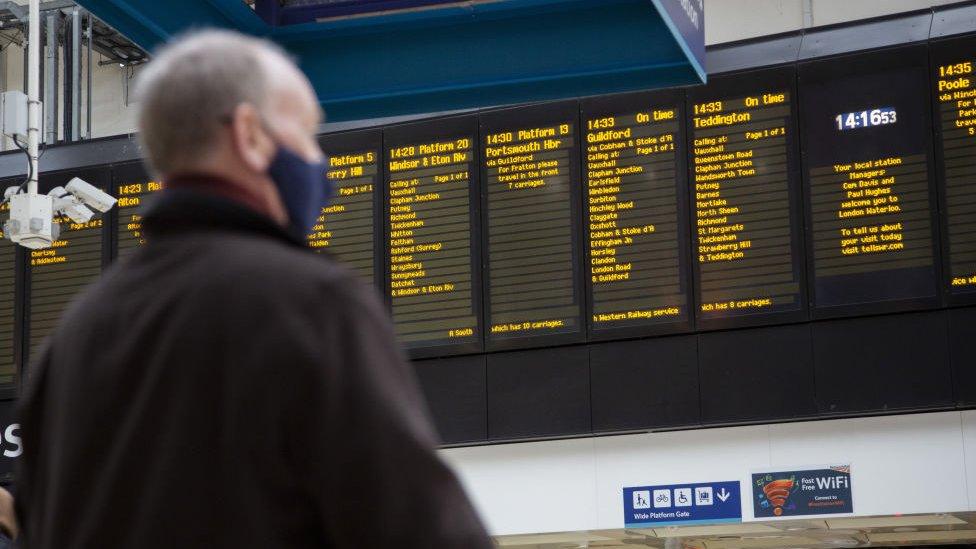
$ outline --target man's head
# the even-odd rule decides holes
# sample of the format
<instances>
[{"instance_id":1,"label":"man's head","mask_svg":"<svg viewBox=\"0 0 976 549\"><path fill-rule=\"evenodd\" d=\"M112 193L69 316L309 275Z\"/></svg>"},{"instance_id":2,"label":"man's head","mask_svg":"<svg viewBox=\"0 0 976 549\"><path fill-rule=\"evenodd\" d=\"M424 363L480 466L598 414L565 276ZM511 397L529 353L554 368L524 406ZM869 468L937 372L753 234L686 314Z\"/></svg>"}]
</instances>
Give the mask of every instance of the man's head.
<instances>
[{"instance_id":1,"label":"man's head","mask_svg":"<svg viewBox=\"0 0 976 549\"><path fill-rule=\"evenodd\" d=\"M282 50L270 42L227 31L208 30L189 34L165 46L139 75L137 86L140 136L151 167L163 181L184 174L216 175L231 179L264 197L270 215L280 222L287 220L287 212L268 172L281 146L309 162L321 161L322 155L314 134L323 117L314 92L306 78Z\"/></svg>"}]
</instances>

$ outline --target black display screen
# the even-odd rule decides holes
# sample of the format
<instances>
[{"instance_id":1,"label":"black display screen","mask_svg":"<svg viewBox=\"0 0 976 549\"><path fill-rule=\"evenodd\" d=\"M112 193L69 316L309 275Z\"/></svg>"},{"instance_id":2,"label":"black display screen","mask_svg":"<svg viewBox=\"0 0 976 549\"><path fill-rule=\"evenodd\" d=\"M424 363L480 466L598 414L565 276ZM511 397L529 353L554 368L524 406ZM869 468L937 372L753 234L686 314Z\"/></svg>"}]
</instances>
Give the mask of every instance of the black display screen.
<instances>
[{"instance_id":1,"label":"black display screen","mask_svg":"<svg viewBox=\"0 0 976 549\"><path fill-rule=\"evenodd\" d=\"M931 46L931 89L934 106L934 117L939 155L939 170L944 208L943 227L943 252L944 262L943 285L951 301L976 301L976 178L976 65L976 35L965 38L936 43Z\"/></svg>"},{"instance_id":2,"label":"black display screen","mask_svg":"<svg viewBox=\"0 0 976 549\"><path fill-rule=\"evenodd\" d=\"M128 256L139 247L145 244L145 238L142 227L142 217L145 204L150 197L162 189L161 183L148 176L146 171L140 163L114 167L112 171L112 179L118 201L116 217L116 257L121 259Z\"/></svg>"},{"instance_id":3,"label":"black display screen","mask_svg":"<svg viewBox=\"0 0 976 549\"><path fill-rule=\"evenodd\" d=\"M388 291L394 324L399 339L415 356L480 351L482 347L482 297L480 249L480 190L477 157L478 122L474 116L390 128L385 134L386 210L389 260L387 264Z\"/></svg>"},{"instance_id":4,"label":"black display screen","mask_svg":"<svg viewBox=\"0 0 976 549\"><path fill-rule=\"evenodd\" d=\"M713 78L707 86L690 89L688 95L689 188L691 194L693 261L695 278L698 326L704 328L775 322L789 318L802 319L806 314L806 306L799 182L795 161L794 74L792 67Z\"/></svg>"},{"instance_id":5,"label":"black display screen","mask_svg":"<svg viewBox=\"0 0 976 549\"><path fill-rule=\"evenodd\" d=\"M580 249L580 189L578 127L578 103L570 102L504 110L484 114L481 118L482 167L485 186L483 215L486 251L485 269L487 326L487 345L491 348L517 347L537 342L561 342L581 340L585 332L581 324L582 306L580 275L582 268Z\"/></svg>"},{"instance_id":6,"label":"black display screen","mask_svg":"<svg viewBox=\"0 0 976 549\"><path fill-rule=\"evenodd\" d=\"M927 83L927 55L924 47L877 54L868 54L803 64L798 68L808 229L807 234L813 277L812 300L820 316L887 309L900 300L936 303L938 262L933 230L937 209L931 182L930 122Z\"/></svg>"},{"instance_id":7,"label":"black display screen","mask_svg":"<svg viewBox=\"0 0 976 549\"><path fill-rule=\"evenodd\" d=\"M59 217L61 224L61 235L51 248L27 251L27 259L29 279L28 310L28 360L35 354L42 341L50 334L57 325L63 312L74 297L101 274L106 246L106 234L101 214L96 214L89 222L78 224L65 217ZM39 192L47 194L55 186L64 186L74 177L78 177L99 188L108 190L111 177L107 168L99 169L43 174L39 183Z\"/></svg>"},{"instance_id":8,"label":"black display screen","mask_svg":"<svg viewBox=\"0 0 976 549\"><path fill-rule=\"evenodd\" d=\"M330 204L322 209L321 214L307 239L309 246L318 251L326 251L357 274L370 285L378 286L381 278L379 213L381 173L381 148L382 136L380 132L367 131L323 136L319 141L328 162L328 176L335 186L335 195Z\"/></svg>"},{"instance_id":9,"label":"black display screen","mask_svg":"<svg viewBox=\"0 0 976 549\"><path fill-rule=\"evenodd\" d=\"M659 333L690 328L688 213L686 186L683 93L660 92L593 98L582 102L583 164L586 185L583 192L589 332L591 338Z\"/></svg>"},{"instance_id":10,"label":"black display screen","mask_svg":"<svg viewBox=\"0 0 976 549\"><path fill-rule=\"evenodd\" d=\"M0 225L0 388L12 385L15 381L17 372L15 346L16 304L17 260L17 246L6 238ZM9 203L4 203L0 208L0 216L6 219L9 215Z\"/></svg>"}]
</instances>

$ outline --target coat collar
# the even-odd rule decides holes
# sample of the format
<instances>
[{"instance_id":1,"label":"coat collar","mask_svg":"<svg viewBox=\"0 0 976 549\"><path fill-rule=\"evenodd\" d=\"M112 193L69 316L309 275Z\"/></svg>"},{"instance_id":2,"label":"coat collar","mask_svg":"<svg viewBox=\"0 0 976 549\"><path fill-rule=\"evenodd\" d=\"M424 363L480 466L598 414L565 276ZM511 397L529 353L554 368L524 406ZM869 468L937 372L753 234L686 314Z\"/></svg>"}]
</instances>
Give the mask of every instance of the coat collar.
<instances>
[{"instance_id":1,"label":"coat collar","mask_svg":"<svg viewBox=\"0 0 976 549\"><path fill-rule=\"evenodd\" d=\"M148 239L183 233L210 231L225 231L253 233L280 240L296 246L305 247L305 235L298 235L296 231L282 227L269 218L240 202L206 190L185 187L174 189L165 189L147 201L142 220L143 229Z\"/></svg>"}]
</instances>

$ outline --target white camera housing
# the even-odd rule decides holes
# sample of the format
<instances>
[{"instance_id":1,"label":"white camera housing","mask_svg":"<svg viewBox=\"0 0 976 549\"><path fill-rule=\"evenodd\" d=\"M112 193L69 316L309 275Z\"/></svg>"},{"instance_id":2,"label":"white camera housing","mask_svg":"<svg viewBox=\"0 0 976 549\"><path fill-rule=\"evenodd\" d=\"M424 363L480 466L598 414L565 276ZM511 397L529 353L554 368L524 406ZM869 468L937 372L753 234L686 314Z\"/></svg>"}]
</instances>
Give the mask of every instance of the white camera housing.
<instances>
[{"instance_id":1,"label":"white camera housing","mask_svg":"<svg viewBox=\"0 0 976 549\"><path fill-rule=\"evenodd\" d=\"M116 203L116 199L79 178L75 177L64 187L56 187L45 195L20 192L22 187L9 187L4 193L4 197L10 201L10 219L3 224L4 236L10 240L31 249L49 248L59 238L61 226L54 220L56 215L62 214L70 218L74 223L83 224L89 222L94 215L93 209L103 213L111 209Z\"/></svg>"},{"instance_id":2,"label":"white camera housing","mask_svg":"<svg viewBox=\"0 0 976 549\"><path fill-rule=\"evenodd\" d=\"M10 197L10 218L4 225L5 234L11 241L31 249L38 249L50 247L59 236L60 228L53 220L54 211L53 204L54 198L48 195L30 194L16 194Z\"/></svg>"},{"instance_id":3,"label":"white camera housing","mask_svg":"<svg viewBox=\"0 0 976 549\"><path fill-rule=\"evenodd\" d=\"M78 177L73 177L65 187L66 191L77 198L87 206L103 213L107 212L116 204L117 200L113 197L101 190L91 185Z\"/></svg>"},{"instance_id":4,"label":"white camera housing","mask_svg":"<svg viewBox=\"0 0 976 549\"><path fill-rule=\"evenodd\" d=\"M75 196L70 194L62 187L59 186L54 188L48 193L53 199L53 207L55 212L63 213L76 223L80 224L87 223L94 216L94 212L83 204L80 199Z\"/></svg>"}]
</instances>

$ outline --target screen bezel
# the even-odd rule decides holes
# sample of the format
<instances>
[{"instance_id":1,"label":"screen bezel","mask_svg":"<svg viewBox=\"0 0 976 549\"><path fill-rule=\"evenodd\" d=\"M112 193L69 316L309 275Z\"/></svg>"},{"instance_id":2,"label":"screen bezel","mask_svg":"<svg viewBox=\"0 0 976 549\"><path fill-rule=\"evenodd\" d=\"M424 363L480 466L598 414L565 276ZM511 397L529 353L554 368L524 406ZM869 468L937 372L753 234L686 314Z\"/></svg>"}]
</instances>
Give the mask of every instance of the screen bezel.
<instances>
[{"instance_id":1,"label":"screen bezel","mask_svg":"<svg viewBox=\"0 0 976 549\"><path fill-rule=\"evenodd\" d=\"M373 286L382 293L384 286L384 268L383 237L386 224L383 217L383 198L385 172L383 158L383 130L363 130L329 134L323 134L318 137L319 144L327 158L329 153L344 154L364 150L374 150L376 155L377 167L376 183L374 187L373 198L373 216L374 220L373 233Z\"/></svg>"},{"instance_id":2,"label":"screen bezel","mask_svg":"<svg viewBox=\"0 0 976 549\"><path fill-rule=\"evenodd\" d=\"M111 188L109 193L118 200L118 187L125 181L140 181L147 182L153 180L148 170L141 161L123 163L111 166ZM113 262L119 259L119 253L118 246L120 241L119 218L119 208L116 206L110 210L110 216L112 227L110 231L110 239L111 261ZM145 193L141 196L146 197L153 195L150 193ZM145 208L144 203L139 206Z\"/></svg>"},{"instance_id":3,"label":"screen bezel","mask_svg":"<svg viewBox=\"0 0 976 549\"><path fill-rule=\"evenodd\" d=\"M454 356L477 353L484 351L485 327L482 254L481 175L481 148L472 142L472 169L469 174L469 191L470 255L472 286L471 292L473 309L477 324L477 341L455 343L419 345L412 347L404 346L411 359ZM387 169L390 149L399 144L409 144L442 139L446 136L468 136L480 144L479 123L476 115L434 119L384 128L382 156L383 168L381 216L383 220L382 240L383 288L382 292L387 306L392 314L392 296L389 288L391 271L390 258L390 226L387 213L389 206Z\"/></svg>"},{"instance_id":4,"label":"screen bezel","mask_svg":"<svg viewBox=\"0 0 976 549\"><path fill-rule=\"evenodd\" d=\"M696 306L692 298L691 251L688 192L685 92L681 89L664 90L585 98L580 101L580 119L578 125L580 140L580 156L582 220L583 265L582 269L586 301L585 317L589 341L605 341L690 332L693 328ZM594 304L592 279L589 273L590 261L590 239L588 194L589 176L585 173L588 167L583 139L588 119L624 114L655 108L675 108L678 114L675 158L674 167L677 204L678 238L674 245L679 246L679 276L685 299L685 313L682 318L668 322L644 322L636 325L616 326L600 329L596 328L593 321Z\"/></svg>"},{"instance_id":5,"label":"screen bezel","mask_svg":"<svg viewBox=\"0 0 976 549\"><path fill-rule=\"evenodd\" d=\"M942 269L939 285L943 293L945 304L953 306L976 304L976 285L966 290L953 290L951 283L951 249L948 230L949 218L945 161L942 139L942 128L940 118L940 106L935 87L939 78L937 69L940 65L964 61L967 55L969 59L976 61L976 34L962 36L932 41L928 46L930 75L928 86L931 101L931 126L933 130L933 146L936 177L935 181L938 197L938 208L941 213L939 221L940 239L942 254ZM966 55L965 51L972 52Z\"/></svg>"},{"instance_id":6,"label":"screen bezel","mask_svg":"<svg viewBox=\"0 0 976 549\"><path fill-rule=\"evenodd\" d=\"M112 180L112 168L109 164L76 170L66 170L41 174L38 184L38 193L47 195L54 187L67 184L73 177L79 177L88 183L105 191L109 191ZM31 283L33 278L28 259L25 252L24 257L24 310L22 328L22 353L24 366L30 363L31 313ZM101 234L101 272L103 275L111 260L112 233L116 222L117 209L113 207L110 215L102 215L103 224ZM92 282L98 281L97 277Z\"/></svg>"},{"instance_id":7,"label":"screen bezel","mask_svg":"<svg viewBox=\"0 0 976 549\"><path fill-rule=\"evenodd\" d=\"M697 331L707 331L802 322L809 319L809 308L806 249L803 221L803 198L800 181L799 132L797 104L796 70L794 64L779 67L754 69L723 74L709 79L709 84L688 89L686 100L686 114L687 134L686 149L688 168L689 224L690 228L689 251L691 255L694 286L693 296ZM695 216L690 213L692 172L694 163L692 159L694 134L690 127L690 113L694 104L754 93L763 89L787 89L790 94L790 112L786 143L788 189L790 200L791 254L793 262L793 271L799 285L799 308L795 310L768 313L758 312L721 318L703 318L700 313L702 301L700 296L701 274L698 262L694 260L695 252Z\"/></svg>"},{"instance_id":8,"label":"screen bezel","mask_svg":"<svg viewBox=\"0 0 976 549\"><path fill-rule=\"evenodd\" d=\"M484 333L485 349L491 351L533 348L585 342L586 336L586 325L583 317L586 309L582 277L582 227L580 155L579 100L570 100L489 111L480 114L479 155L483 158L484 140L487 135L523 126L543 126L557 123L564 120L571 120L576 124L574 149L570 151L570 178L571 238L574 257L573 290L574 300L577 305L577 330L573 332L552 334L527 335L493 340L490 333ZM488 190L487 167L482 159L480 166L482 184L482 245L485 252L483 260L484 314L484 325L487 331L491 325L490 316L490 261L488 249L489 230L488 219Z\"/></svg>"},{"instance_id":9,"label":"screen bezel","mask_svg":"<svg viewBox=\"0 0 976 549\"><path fill-rule=\"evenodd\" d=\"M817 306L815 265L812 256L807 262L811 318L816 319L837 318L894 312L906 312L938 307L942 301L942 270L939 201L936 189L933 143L933 135L930 130L923 136L928 165L931 240L935 291L933 296L858 303L826 307ZM895 69L905 69L914 66L924 69L924 74L930 74L927 45L907 46L849 54L797 64L797 91L802 94L803 82L829 81L860 73L872 73ZM801 134L801 152L804 212L804 227L807 250L813 250L813 224L810 203L809 167L806 149L810 138ZM925 82L922 91L923 95L919 113L924 117L923 127L932 128L930 82ZM803 97L799 97L800 108L797 124L802 124L804 116L802 109Z\"/></svg>"}]
</instances>

